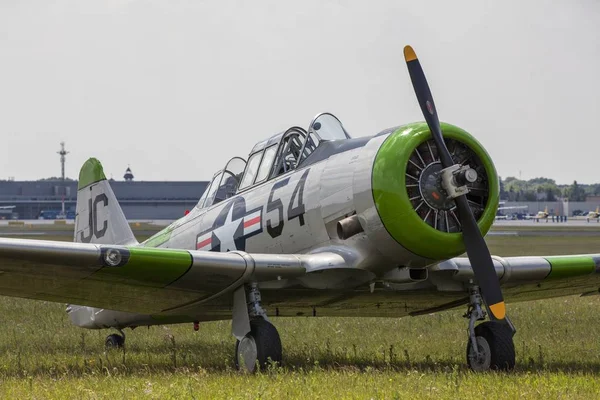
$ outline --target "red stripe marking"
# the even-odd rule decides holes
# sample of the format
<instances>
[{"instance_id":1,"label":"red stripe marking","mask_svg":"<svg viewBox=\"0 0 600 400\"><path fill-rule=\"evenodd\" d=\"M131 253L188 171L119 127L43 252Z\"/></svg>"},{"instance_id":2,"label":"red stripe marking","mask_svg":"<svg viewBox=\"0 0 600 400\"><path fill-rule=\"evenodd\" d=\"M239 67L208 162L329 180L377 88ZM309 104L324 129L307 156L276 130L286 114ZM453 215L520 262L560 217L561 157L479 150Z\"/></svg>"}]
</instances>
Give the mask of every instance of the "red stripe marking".
<instances>
[{"instance_id":1,"label":"red stripe marking","mask_svg":"<svg viewBox=\"0 0 600 400\"><path fill-rule=\"evenodd\" d=\"M209 238L202 241L197 244L197 249L204 247L210 244L211 242L211 238Z\"/></svg>"},{"instance_id":2,"label":"red stripe marking","mask_svg":"<svg viewBox=\"0 0 600 400\"><path fill-rule=\"evenodd\" d=\"M260 222L260 216L257 216L245 222L244 223L244 228L246 228L250 226Z\"/></svg>"}]
</instances>

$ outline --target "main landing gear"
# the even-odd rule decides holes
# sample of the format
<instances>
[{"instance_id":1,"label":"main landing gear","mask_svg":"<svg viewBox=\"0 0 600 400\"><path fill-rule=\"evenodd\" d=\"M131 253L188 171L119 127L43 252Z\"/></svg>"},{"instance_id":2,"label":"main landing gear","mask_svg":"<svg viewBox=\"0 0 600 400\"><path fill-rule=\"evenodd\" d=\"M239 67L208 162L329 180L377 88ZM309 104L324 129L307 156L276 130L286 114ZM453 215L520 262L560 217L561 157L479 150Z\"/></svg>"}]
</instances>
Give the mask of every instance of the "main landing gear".
<instances>
[{"instance_id":1,"label":"main landing gear","mask_svg":"<svg viewBox=\"0 0 600 400\"><path fill-rule=\"evenodd\" d=\"M125 334L123 330L119 329L120 334L114 334L108 335L105 341L105 348L108 350L115 349L119 349L123 347L124 347L125 341Z\"/></svg>"},{"instance_id":2,"label":"main landing gear","mask_svg":"<svg viewBox=\"0 0 600 400\"><path fill-rule=\"evenodd\" d=\"M494 321L487 321L475 326L476 321L485 319L486 314L481 306L482 302L478 286L472 286L470 296L470 303L465 317L469 319L469 338L466 350L468 366L475 372L481 372L491 370L501 370L508 371L513 369L515 365L515 352L513 338L515 331L514 327L508 317L504 317L506 322Z\"/></svg>"},{"instance_id":3,"label":"main landing gear","mask_svg":"<svg viewBox=\"0 0 600 400\"><path fill-rule=\"evenodd\" d=\"M282 347L280 338L276 329L268 320L265 311L261 306L260 292L256 283L244 287L238 288L234 294L234 305L232 330L237 339L235 347L235 364L238 369L256 373L257 368L264 369L271 363L281 364L282 358Z\"/></svg>"}]
</instances>

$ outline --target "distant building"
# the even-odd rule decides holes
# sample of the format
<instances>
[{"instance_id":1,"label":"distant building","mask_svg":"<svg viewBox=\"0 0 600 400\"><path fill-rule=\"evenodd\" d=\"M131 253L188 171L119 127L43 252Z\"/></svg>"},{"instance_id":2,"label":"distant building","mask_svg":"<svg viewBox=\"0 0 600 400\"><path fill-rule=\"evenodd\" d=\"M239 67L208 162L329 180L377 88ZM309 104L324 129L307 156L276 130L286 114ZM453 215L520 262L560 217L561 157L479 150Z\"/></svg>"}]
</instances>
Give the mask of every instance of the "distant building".
<instances>
[{"instance_id":1,"label":"distant building","mask_svg":"<svg viewBox=\"0 0 600 400\"><path fill-rule=\"evenodd\" d=\"M70 219L75 217L78 182L65 177L66 156L69 152L65 148L65 142L60 142L61 147L59 152L61 167L61 177L35 181L15 181L13 176L6 181L0 181L0 206L15 206L14 208L4 209L0 219L16 218L23 219L48 219L65 218ZM110 183L127 219L176 219L182 217L186 211L194 207L203 193L209 182L203 181L163 181L133 182L134 176L129 165L123 177L125 181L115 181L111 176Z\"/></svg>"},{"instance_id":2,"label":"distant building","mask_svg":"<svg viewBox=\"0 0 600 400\"><path fill-rule=\"evenodd\" d=\"M111 180L110 184L125 214L127 219L176 219L182 217L186 211L194 207L203 193L208 183L204 181L133 181L133 175L128 167L127 171L131 174L131 179L126 181L117 181ZM50 218L61 210L63 197L66 211L68 216L73 216L76 208L77 181L63 180L56 180L30 181L0 181L0 206L15 206L13 212L21 219L36 219L47 214Z\"/></svg>"}]
</instances>

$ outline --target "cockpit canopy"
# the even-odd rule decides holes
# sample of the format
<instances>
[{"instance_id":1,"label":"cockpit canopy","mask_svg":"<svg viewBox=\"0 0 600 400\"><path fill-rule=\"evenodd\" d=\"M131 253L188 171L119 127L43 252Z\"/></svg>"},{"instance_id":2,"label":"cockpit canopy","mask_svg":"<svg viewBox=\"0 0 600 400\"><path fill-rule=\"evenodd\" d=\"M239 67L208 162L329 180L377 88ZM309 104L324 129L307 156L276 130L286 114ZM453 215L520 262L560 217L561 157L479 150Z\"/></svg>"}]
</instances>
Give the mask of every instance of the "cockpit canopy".
<instances>
[{"instance_id":1,"label":"cockpit canopy","mask_svg":"<svg viewBox=\"0 0 600 400\"><path fill-rule=\"evenodd\" d=\"M332 113L320 113L312 120L307 131L300 127L295 126L266 140L257 143L251 151L247 162L239 157L232 158L226 165L224 169L217 172L202 196L197 206L199 208L209 207L230 197L241 191L296 169L314 152L321 143L328 141L345 140L350 138L342 124Z\"/></svg>"}]
</instances>

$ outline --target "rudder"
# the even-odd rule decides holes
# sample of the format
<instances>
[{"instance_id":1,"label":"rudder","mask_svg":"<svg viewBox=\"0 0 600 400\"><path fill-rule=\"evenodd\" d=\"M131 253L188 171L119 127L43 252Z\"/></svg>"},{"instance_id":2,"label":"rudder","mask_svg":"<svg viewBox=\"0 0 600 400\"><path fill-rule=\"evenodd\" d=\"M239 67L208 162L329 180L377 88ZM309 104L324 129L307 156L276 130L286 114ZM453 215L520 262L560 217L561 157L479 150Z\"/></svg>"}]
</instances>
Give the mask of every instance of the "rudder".
<instances>
[{"instance_id":1,"label":"rudder","mask_svg":"<svg viewBox=\"0 0 600 400\"><path fill-rule=\"evenodd\" d=\"M90 158L85 162L80 171L78 185L77 206L74 235L74 242L125 245L134 245L138 244L109 183L105 177L101 163L96 158Z\"/></svg>"}]
</instances>

